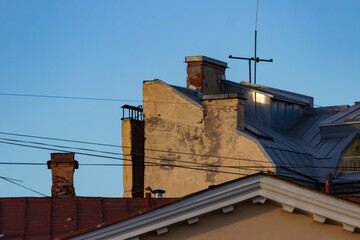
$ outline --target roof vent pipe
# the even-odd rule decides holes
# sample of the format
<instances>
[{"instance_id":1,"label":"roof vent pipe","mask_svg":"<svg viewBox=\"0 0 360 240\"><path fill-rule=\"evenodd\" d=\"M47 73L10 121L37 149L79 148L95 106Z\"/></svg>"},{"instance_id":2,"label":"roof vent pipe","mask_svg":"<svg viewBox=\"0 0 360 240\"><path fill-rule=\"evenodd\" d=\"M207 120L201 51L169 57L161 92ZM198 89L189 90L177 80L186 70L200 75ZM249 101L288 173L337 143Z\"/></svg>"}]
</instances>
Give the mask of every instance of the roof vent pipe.
<instances>
[{"instance_id":1,"label":"roof vent pipe","mask_svg":"<svg viewBox=\"0 0 360 240\"><path fill-rule=\"evenodd\" d=\"M145 197L146 208L149 209L147 208L151 208L152 204L151 193L152 190L150 186L145 189L146 190Z\"/></svg>"},{"instance_id":2,"label":"roof vent pipe","mask_svg":"<svg viewBox=\"0 0 360 240\"><path fill-rule=\"evenodd\" d=\"M154 190L151 192L155 194L155 198L162 198L164 193L165 193L165 191L161 189L158 189Z\"/></svg>"},{"instance_id":3,"label":"roof vent pipe","mask_svg":"<svg viewBox=\"0 0 360 240\"><path fill-rule=\"evenodd\" d=\"M325 183L325 192L328 194L332 194L332 182L333 176L330 172L326 174L327 179Z\"/></svg>"}]
</instances>

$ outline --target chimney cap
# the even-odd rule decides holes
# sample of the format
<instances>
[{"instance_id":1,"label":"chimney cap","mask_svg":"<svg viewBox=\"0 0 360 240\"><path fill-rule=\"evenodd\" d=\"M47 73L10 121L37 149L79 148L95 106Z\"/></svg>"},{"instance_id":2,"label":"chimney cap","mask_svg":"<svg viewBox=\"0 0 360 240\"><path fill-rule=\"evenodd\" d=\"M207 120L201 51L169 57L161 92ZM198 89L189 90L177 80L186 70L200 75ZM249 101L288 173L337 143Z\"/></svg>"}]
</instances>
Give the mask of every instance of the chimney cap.
<instances>
[{"instance_id":1,"label":"chimney cap","mask_svg":"<svg viewBox=\"0 0 360 240\"><path fill-rule=\"evenodd\" d=\"M164 193L165 193L165 191L161 189L155 189L157 190L153 190L152 193L155 194L155 198L162 198Z\"/></svg>"},{"instance_id":2,"label":"chimney cap","mask_svg":"<svg viewBox=\"0 0 360 240\"><path fill-rule=\"evenodd\" d=\"M163 194L167 191L160 189L155 189L157 190L153 190L152 193L157 194L158 193Z\"/></svg>"},{"instance_id":3,"label":"chimney cap","mask_svg":"<svg viewBox=\"0 0 360 240\"><path fill-rule=\"evenodd\" d=\"M54 164L55 166L60 163L68 163L69 165L73 164L75 165L75 169L78 169L78 160L77 162L74 158L75 153L71 152L72 153L51 153L51 160L47 161L48 169L51 169L51 165Z\"/></svg>"},{"instance_id":4,"label":"chimney cap","mask_svg":"<svg viewBox=\"0 0 360 240\"><path fill-rule=\"evenodd\" d=\"M193 62L198 62L202 61L207 62L221 66L227 68L227 63L222 61L217 60L209 57L203 56L188 56L190 57L185 57L185 61L186 63Z\"/></svg>"}]
</instances>

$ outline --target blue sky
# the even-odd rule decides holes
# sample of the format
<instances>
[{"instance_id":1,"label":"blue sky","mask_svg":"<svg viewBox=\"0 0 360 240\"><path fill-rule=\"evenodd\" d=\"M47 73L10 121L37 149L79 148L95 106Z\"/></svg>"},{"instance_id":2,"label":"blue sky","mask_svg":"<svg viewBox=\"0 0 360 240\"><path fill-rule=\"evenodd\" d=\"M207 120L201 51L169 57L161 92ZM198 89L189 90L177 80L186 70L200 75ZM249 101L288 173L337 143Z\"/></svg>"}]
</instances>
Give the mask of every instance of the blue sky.
<instances>
[{"instance_id":1,"label":"blue sky","mask_svg":"<svg viewBox=\"0 0 360 240\"><path fill-rule=\"evenodd\" d=\"M228 54L251 57L253 53L256 0L212 1L189 0L177 1L76 1L64 0L60 1L38 0L26 1L0 0L0 93L52 95L119 99L136 101L112 102L106 101L0 96L0 132L6 132L121 145L121 105L128 103L139 106L142 96L142 81L157 78L174 85L186 86L186 73L185 56L204 55L228 62L227 79L238 82L248 80L248 62L227 59ZM280 0L260 1L258 23L258 53L261 58L273 58L275 63L262 63L258 64L257 83L313 96L316 104L320 106L351 104L360 100L359 64L360 48L360 1L354 0L339 1L327 0L312 1ZM75 188L78 196L106 196L121 197L123 192L121 167L93 167L81 166L75 173ZM51 186L51 172L44 166L0 165L0 176L23 180L22 184L49 196ZM52 151L0 144L1 162L47 162ZM0 181L1 196L40 196L5 181ZM121 153L121 148L108 148L8 136L0 134L0 138L9 138L75 147L83 147ZM119 161L77 155L76 159L81 163L122 163Z\"/></svg>"}]
</instances>

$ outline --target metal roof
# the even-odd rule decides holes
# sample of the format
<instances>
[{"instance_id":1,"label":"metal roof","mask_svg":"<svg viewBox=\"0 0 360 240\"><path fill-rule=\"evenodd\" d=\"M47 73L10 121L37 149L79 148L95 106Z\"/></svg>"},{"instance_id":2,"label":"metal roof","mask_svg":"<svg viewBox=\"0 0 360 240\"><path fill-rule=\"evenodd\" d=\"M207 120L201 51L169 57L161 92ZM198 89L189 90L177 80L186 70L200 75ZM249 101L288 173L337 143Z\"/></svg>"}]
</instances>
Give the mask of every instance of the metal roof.
<instances>
[{"instance_id":1,"label":"metal roof","mask_svg":"<svg viewBox=\"0 0 360 240\"><path fill-rule=\"evenodd\" d=\"M281 130L268 127L251 118L246 118L246 123L266 135L268 139L254 134L264 148L267 153L277 166L285 166L290 169L316 179L323 183L326 179L325 175L330 172L335 176L343 154L358 136L355 132L337 137L327 138L322 138L320 131L320 124L327 120L339 121L353 117L357 118L360 113L360 106L356 105L345 109L341 107L310 109L291 130ZM294 172L290 174L283 170L277 171L278 174L292 176ZM347 181L345 177L338 181ZM360 180L359 175L355 179ZM273 140L268 140L270 136ZM355 178L351 177L352 181Z\"/></svg>"},{"instance_id":2,"label":"metal roof","mask_svg":"<svg viewBox=\"0 0 360 240\"><path fill-rule=\"evenodd\" d=\"M275 164L277 173L284 176L298 178L308 182L311 178L323 183L326 179L326 175L329 171L335 176L343 154L358 136L357 133L347 132L339 136L323 137L320 130L322 124L331 124L345 122L354 119L356 120L360 118L360 103L350 107L346 105L317 108L312 108L313 102L313 98L304 95L244 82L236 83L225 80L224 83L235 85L238 87L247 88L267 94L280 99L286 99L290 101L308 105L310 107L299 120L295 126L287 130L276 129L266 125L249 116L245 115L245 131L251 136L258 140L268 155ZM181 87L166 84L158 80L162 84L166 85L178 94L199 106L202 104L202 95L199 91ZM360 180L360 177L356 179Z\"/></svg>"},{"instance_id":3,"label":"metal roof","mask_svg":"<svg viewBox=\"0 0 360 240\"><path fill-rule=\"evenodd\" d=\"M296 93L278 89L273 88L256 84L246 82L242 81L239 85L243 87L244 88L246 88L269 94L273 97L280 100L288 101L293 102L304 105L308 105L313 108L313 97L308 96Z\"/></svg>"},{"instance_id":4,"label":"metal roof","mask_svg":"<svg viewBox=\"0 0 360 240\"><path fill-rule=\"evenodd\" d=\"M347 120L360 118L360 104L358 104L350 107L345 110L331 116L320 123L322 125L324 124L339 123L345 122Z\"/></svg>"}]
</instances>

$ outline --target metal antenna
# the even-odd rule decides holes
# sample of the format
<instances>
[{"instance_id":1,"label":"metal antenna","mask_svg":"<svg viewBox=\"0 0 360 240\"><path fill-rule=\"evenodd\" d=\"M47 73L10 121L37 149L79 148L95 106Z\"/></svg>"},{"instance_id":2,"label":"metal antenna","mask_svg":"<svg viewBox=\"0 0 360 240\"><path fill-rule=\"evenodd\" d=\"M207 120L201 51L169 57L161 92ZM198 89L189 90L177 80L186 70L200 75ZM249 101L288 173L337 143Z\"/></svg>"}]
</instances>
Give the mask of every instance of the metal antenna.
<instances>
[{"instance_id":1,"label":"metal antenna","mask_svg":"<svg viewBox=\"0 0 360 240\"><path fill-rule=\"evenodd\" d=\"M273 59L261 59L257 57L257 28L258 12L259 0L257 0L256 18L255 25L255 46L254 57L249 58L241 57L234 57L231 55L229 55L229 58L236 59L244 60L248 60L249 62L249 83L251 83L251 61L254 61L254 82L256 85L256 63L261 61L268 62L273 62Z\"/></svg>"}]
</instances>

